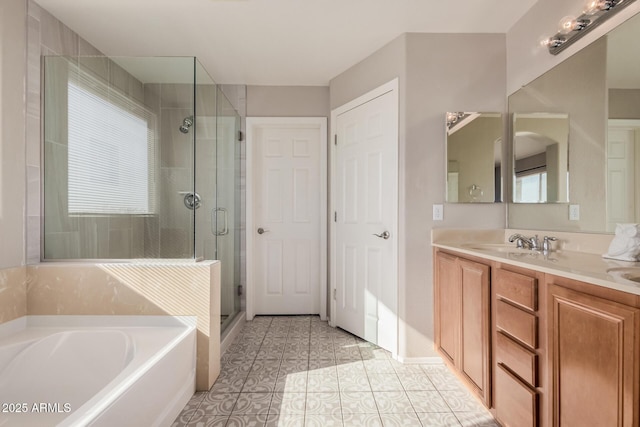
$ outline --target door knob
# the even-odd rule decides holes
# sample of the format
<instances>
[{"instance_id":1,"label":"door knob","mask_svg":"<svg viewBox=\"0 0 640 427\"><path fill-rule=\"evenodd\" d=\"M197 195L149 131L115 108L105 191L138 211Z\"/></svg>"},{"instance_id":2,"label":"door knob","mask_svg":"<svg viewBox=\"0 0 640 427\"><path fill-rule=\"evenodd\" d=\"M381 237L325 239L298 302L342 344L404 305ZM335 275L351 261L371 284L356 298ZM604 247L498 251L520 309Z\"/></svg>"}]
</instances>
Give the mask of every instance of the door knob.
<instances>
[{"instance_id":1,"label":"door knob","mask_svg":"<svg viewBox=\"0 0 640 427\"><path fill-rule=\"evenodd\" d=\"M270 231L265 229L261 227L257 229L258 234L262 235L263 234L266 232Z\"/></svg>"},{"instance_id":2,"label":"door knob","mask_svg":"<svg viewBox=\"0 0 640 427\"><path fill-rule=\"evenodd\" d=\"M373 235L386 240L389 239L390 235L391 234L387 231L384 231L384 232L380 234L376 234L374 233Z\"/></svg>"}]
</instances>

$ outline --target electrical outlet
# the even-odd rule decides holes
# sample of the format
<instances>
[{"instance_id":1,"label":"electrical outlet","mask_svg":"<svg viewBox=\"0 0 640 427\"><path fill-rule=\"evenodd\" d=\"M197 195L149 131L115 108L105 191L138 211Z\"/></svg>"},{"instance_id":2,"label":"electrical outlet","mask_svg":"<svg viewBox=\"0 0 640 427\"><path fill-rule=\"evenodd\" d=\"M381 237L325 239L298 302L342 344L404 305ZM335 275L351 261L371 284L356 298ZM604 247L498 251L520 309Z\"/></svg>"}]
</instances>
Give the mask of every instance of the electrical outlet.
<instances>
[{"instance_id":1,"label":"electrical outlet","mask_svg":"<svg viewBox=\"0 0 640 427\"><path fill-rule=\"evenodd\" d=\"M579 205L575 204L577 205L569 205L569 220L574 221L576 221L580 219L580 209Z\"/></svg>"},{"instance_id":2,"label":"electrical outlet","mask_svg":"<svg viewBox=\"0 0 640 427\"><path fill-rule=\"evenodd\" d=\"M443 211L443 205L441 204L434 204L433 207L433 220L436 221L442 221L444 216Z\"/></svg>"}]
</instances>

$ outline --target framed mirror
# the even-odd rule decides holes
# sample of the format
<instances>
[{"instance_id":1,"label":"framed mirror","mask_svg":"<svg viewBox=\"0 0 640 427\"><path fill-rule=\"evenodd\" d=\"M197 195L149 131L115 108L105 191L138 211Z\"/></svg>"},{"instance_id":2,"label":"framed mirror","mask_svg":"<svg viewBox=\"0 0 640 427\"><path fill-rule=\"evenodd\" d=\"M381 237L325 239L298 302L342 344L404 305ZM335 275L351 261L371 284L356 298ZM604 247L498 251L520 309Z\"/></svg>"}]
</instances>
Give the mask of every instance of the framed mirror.
<instances>
[{"instance_id":1,"label":"framed mirror","mask_svg":"<svg viewBox=\"0 0 640 427\"><path fill-rule=\"evenodd\" d=\"M446 180L447 184L446 201L450 203L493 203L502 201L502 147L503 117L501 113L493 112L447 112L446 117L446 131L447 175Z\"/></svg>"},{"instance_id":2,"label":"framed mirror","mask_svg":"<svg viewBox=\"0 0 640 427\"><path fill-rule=\"evenodd\" d=\"M513 179L513 203L549 203L568 202L569 182L568 158L569 148L569 118L567 114L561 113L515 113L513 117Z\"/></svg>"},{"instance_id":3,"label":"framed mirror","mask_svg":"<svg viewBox=\"0 0 640 427\"><path fill-rule=\"evenodd\" d=\"M640 13L566 59L555 67L509 96L508 105L515 122L512 134L519 132L519 117L541 111L567 115L569 140L568 149L568 183L566 200L560 192L556 203L523 204L514 196L508 210L508 227L513 228L599 233L612 233L617 223L640 223L640 72L640 42ZM517 149L517 136L513 138L513 149Z\"/></svg>"}]
</instances>

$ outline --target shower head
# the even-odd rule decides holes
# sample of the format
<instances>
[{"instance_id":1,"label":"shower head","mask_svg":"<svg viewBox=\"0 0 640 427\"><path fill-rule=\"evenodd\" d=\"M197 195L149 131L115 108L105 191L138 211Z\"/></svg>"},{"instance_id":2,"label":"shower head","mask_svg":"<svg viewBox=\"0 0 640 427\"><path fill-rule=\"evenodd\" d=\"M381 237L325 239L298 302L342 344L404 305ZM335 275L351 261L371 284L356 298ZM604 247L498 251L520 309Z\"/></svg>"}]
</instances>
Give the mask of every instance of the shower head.
<instances>
[{"instance_id":1,"label":"shower head","mask_svg":"<svg viewBox=\"0 0 640 427\"><path fill-rule=\"evenodd\" d=\"M184 133L185 134L189 132L189 128L193 125L194 121L194 117L193 116L189 116L184 118L182 124L179 128L180 132Z\"/></svg>"}]
</instances>

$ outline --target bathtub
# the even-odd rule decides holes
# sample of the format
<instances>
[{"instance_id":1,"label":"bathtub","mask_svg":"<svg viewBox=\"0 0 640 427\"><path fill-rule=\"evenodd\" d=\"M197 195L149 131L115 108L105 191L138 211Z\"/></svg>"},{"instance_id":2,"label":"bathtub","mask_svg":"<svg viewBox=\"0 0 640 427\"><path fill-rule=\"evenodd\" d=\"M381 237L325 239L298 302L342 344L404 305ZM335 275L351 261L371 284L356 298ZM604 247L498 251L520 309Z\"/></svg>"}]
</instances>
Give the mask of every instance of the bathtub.
<instances>
[{"instance_id":1,"label":"bathtub","mask_svg":"<svg viewBox=\"0 0 640 427\"><path fill-rule=\"evenodd\" d=\"M0 426L170 426L195 391L196 343L196 317L148 316L25 316L0 326Z\"/></svg>"}]
</instances>

